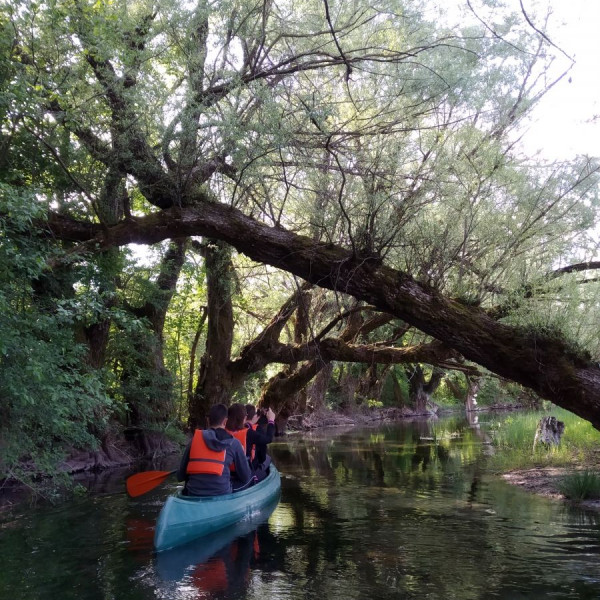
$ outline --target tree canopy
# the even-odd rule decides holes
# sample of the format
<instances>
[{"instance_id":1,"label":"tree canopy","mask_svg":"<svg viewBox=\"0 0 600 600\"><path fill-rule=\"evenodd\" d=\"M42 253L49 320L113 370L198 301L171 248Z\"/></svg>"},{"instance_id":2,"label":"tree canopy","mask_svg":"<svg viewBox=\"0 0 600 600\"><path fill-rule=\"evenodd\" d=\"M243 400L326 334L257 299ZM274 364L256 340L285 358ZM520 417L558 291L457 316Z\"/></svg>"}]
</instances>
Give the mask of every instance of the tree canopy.
<instances>
[{"instance_id":1,"label":"tree canopy","mask_svg":"<svg viewBox=\"0 0 600 600\"><path fill-rule=\"evenodd\" d=\"M570 64L551 42L542 13L512 12L500 1L459 2L445 10L433 2L382 0L370 3L305 0L298 2L117 2L70 0L62 2L16 2L1 10L1 98L3 186L1 248L16 295L2 295L2 329L13 331L9 318L23 318L33 339L59 343L50 330L64 323L86 367L77 368L67 354L51 370L71 373L81 387L91 377L97 386L94 404L104 420L124 415L126 424L166 423L174 418L173 379L176 370L183 382L184 367L165 360L165 343L174 335L190 335L189 373L185 384L196 422L207 404L232 395L241 380L270 362L305 366L306 381L317 372L310 360L363 360L367 348L341 348L358 342L349 334L322 346L310 327L284 343L278 340L301 295L261 324L243 342L232 333L251 309L233 302L248 297L257 279L240 277L240 254L336 293L339 310L346 310L348 296L434 339L445 348L445 359L429 348L411 355L414 362L466 360L523 385L600 426L599 343L594 326L598 316L598 287L592 273L596 267L597 161L583 155L561 164L523 155L519 145L523 124L538 100L567 72ZM131 244L157 245L157 259L150 268L136 262L127 246ZM18 432L18 413L26 409L18 390L11 389L5 422ZM0 368L3 381L13 364L15 343L3 342ZM32 326L41 313L53 321L41 332ZM368 348L372 360L389 361L391 354ZM194 353L204 339L205 353L197 366ZM397 339L385 347L398 350L407 345Z\"/></svg>"}]
</instances>

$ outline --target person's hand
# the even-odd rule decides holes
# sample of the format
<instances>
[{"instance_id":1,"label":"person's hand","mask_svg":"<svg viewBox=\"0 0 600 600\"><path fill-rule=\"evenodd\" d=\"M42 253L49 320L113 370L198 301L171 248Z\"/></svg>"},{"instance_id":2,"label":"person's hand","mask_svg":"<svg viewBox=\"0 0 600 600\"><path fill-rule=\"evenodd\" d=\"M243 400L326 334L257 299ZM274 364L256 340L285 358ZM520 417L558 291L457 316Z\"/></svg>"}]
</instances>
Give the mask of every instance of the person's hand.
<instances>
[{"instance_id":1,"label":"person's hand","mask_svg":"<svg viewBox=\"0 0 600 600\"><path fill-rule=\"evenodd\" d=\"M268 408L266 414L268 421L274 421L276 416L274 412L273 412L271 408Z\"/></svg>"}]
</instances>

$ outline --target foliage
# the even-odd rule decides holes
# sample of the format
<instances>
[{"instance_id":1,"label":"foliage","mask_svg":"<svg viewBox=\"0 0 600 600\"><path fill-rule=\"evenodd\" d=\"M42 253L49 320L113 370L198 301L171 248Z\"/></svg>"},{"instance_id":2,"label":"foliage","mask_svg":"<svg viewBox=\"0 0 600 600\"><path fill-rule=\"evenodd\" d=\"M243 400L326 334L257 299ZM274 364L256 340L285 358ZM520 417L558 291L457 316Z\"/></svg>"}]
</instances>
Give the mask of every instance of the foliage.
<instances>
[{"instance_id":1,"label":"foliage","mask_svg":"<svg viewBox=\"0 0 600 600\"><path fill-rule=\"evenodd\" d=\"M444 406L453 407L463 405L467 390L466 381L464 375L454 372L448 372L432 395L432 399L436 404Z\"/></svg>"},{"instance_id":2,"label":"foliage","mask_svg":"<svg viewBox=\"0 0 600 600\"><path fill-rule=\"evenodd\" d=\"M600 473L585 470L583 471L577 471L564 477L560 483L559 490L564 496L575 501L581 501L587 499L600 499Z\"/></svg>"},{"instance_id":3,"label":"foliage","mask_svg":"<svg viewBox=\"0 0 600 600\"><path fill-rule=\"evenodd\" d=\"M366 400L366 404L368 408L383 408L384 405L383 402L374 398L369 398Z\"/></svg>"},{"instance_id":4,"label":"foliage","mask_svg":"<svg viewBox=\"0 0 600 600\"><path fill-rule=\"evenodd\" d=\"M86 348L74 339L79 324L85 317L85 306L70 300L58 300L50 311L47 304L38 305L32 283L44 274L48 260L57 256L45 240L30 234L32 218L40 218L41 206L30 191L11 188L5 185L1 187L0 214L11 216L0 220L0 393L2 399L0 425L0 478L10 476L28 482L38 473L57 473L60 461L71 447L94 448L106 425L112 404L105 392L102 371L93 371L85 367Z\"/></svg>"},{"instance_id":5,"label":"foliage","mask_svg":"<svg viewBox=\"0 0 600 600\"><path fill-rule=\"evenodd\" d=\"M251 404L256 405L259 398L261 390L267 379L267 375L264 371L250 375L244 382L243 386L237 390L233 397L233 401L243 404Z\"/></svg>"},{"instance_id":6,"label":"foliage","mask_svg":"<svg viewBox=\"0 0 600 600\"><path fill-rule=\"evenodd\" d=\"M383 384L380 400L383 402L384 406L398 406L398 401L394 389L395 384L392 377L395 376L398 386L398 393L402 399L402 403L408 402L409 396L409 383L405 369L400 366L394 366L386 378L384 385Z\"/></svg>"},{"instance_id":7,"label":"foliage","mask_svg":"<svg viewBox=\"0 0 600 600\"><path fill-rule=\"evenodd\" d=\"M107 351L108 359L112 364L115 376L112 394L126 414L135 414L136 425L153 423L160 414L163 406L172 403L171 388L172 377L169 373L161 371L160 366L154 359L160 353L155 335L144 319L137 319L126 313L114 314L115 324Z\"/></svg>"},{"instance_id":8,"label":"foliage","mask_svg":"<svg viewBox=\"0 0 600 600\"><path fill-rule=\"evenodd\" d=\"M503 381L493 377L485 377L477 395L477 403L481 406L488 406L496 404L518 404L521 391L521 387L517 384Z\"/></svg>"}]
</instances>

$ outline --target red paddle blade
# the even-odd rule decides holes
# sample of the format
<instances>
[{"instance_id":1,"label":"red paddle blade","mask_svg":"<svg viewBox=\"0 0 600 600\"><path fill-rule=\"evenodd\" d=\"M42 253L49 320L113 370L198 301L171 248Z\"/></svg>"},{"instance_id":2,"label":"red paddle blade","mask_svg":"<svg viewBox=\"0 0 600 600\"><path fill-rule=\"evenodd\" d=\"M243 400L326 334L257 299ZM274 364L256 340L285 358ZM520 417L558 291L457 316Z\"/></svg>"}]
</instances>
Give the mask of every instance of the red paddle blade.
<instances>
[{"instance_id":1,"label":"red paddle blade","mask_svg":"<svg viewBox=\"0 0 600 600\"><path fill-rule=\"evenodd\" d=\"M130 476L126 481L126 486L128 494L133 497L136 497L146 493L158 486L171 474L175 473L175 471L165 472L167 471L147 471Z\"/></svg>"}]
</instances>

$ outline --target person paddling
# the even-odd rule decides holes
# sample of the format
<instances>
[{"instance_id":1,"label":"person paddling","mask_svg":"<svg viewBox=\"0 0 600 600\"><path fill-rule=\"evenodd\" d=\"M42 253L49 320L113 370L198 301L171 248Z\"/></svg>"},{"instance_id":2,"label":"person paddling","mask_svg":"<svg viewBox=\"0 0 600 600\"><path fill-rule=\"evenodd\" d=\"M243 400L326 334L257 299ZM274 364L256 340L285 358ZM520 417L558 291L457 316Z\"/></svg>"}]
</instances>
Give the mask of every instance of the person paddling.
<instances>
[{"instance_id":1,"label":"person paddling","mask_svg":"<svg viewBox=\"0 0 600 600\"><path fill-rule=\"evenodd\" d=\"M196 430L192 439L184 451L177 474L178 481L185 481L183 495L200 496L214 496L231 493L233 489L230 474L230 465L234 466L237 478L243 487L251 483L253 476L242 444L226 431L228 409L223 403L211 406L208 416L208 430Z\"/></svg>"}]
</instances>

